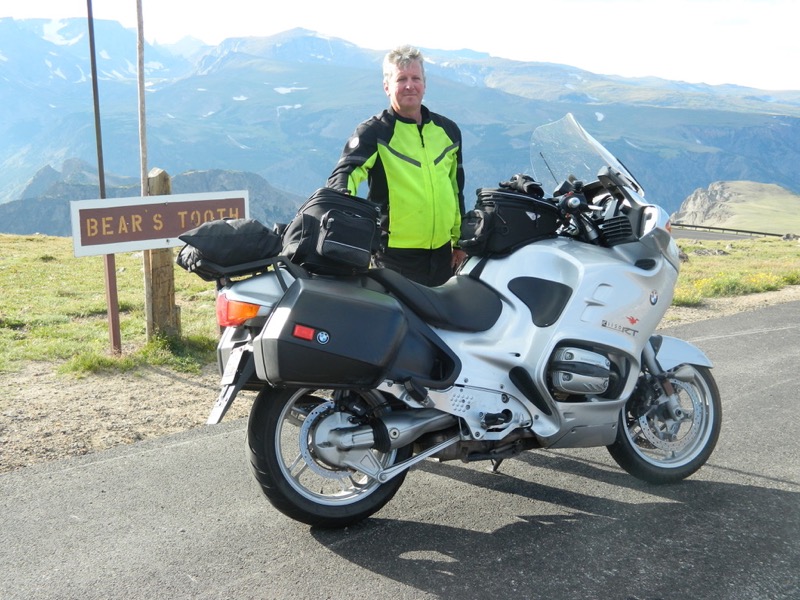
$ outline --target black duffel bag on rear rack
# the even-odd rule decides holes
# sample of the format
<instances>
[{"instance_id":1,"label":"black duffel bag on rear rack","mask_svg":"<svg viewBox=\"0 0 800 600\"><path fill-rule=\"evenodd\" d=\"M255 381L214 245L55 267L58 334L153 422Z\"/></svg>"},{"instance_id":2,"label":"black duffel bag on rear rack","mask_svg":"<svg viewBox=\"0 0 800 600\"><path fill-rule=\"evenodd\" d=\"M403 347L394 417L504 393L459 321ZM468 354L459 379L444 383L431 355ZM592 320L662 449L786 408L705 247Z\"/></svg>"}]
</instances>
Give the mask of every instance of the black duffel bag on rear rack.
<instances>
[{"instance_id":1,"label":"black duffel bag on rear rack","mask_svg":"<svg viewBox=\"0 0 800 600\"><path fill-rule=\"evenodd\" d=\"M559 212L555 205L537 196L505 188L478 188L475 208L463 215L459 247L471 256L503 256L534 241L555 235L561 223Z\"/></svg>"},{"instance_id":2,"label":"black duffel bag on rear rack","mask_svg":"<svg viewBox=\"0 0 800 600\"><path fill-rule=\"evenodd\" d=\"M378 205L365 199L331 188L320 188L313 193L299 209L296 215L282 233L283 248L281 253L313 273L346 275L365 272L369 268L372 254L378 250L380 211Z\"/></svg>"},{"instance_id":3,"label":"black duffel bag on rear rack","mask_svg":"<svg viewBox=\"0 0 800 600\"><path fill-rule=\"evenodd\" d=\"M280 235L256 220L241 218L209 221L177 237L185 244L179 252L175 262L180 266L207 281L212 281L225 276L257 272L270 263L269 259L277 256L281 248L281 240Z\"/></svg>"}]
</instances>

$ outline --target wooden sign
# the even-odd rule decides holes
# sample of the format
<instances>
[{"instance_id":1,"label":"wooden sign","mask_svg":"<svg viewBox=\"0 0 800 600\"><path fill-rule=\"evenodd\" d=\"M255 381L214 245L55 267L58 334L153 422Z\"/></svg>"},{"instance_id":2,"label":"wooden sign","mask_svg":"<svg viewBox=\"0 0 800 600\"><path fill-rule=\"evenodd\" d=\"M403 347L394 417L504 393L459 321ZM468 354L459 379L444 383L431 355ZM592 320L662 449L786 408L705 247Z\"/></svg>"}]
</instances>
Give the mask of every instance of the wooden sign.
<instances>
[{"instance_id":1,"label":"wooden sign","mask_svg":"<svg viewBox=\"0 0 800 600\"><path fill-rule=\"evenodd\" d=\"M226 219L249 218L249 191L241 191L195 194L187 194L75 201L70 202L73 244L75 257L173 247L183 245L178 236L208 221Z\"/></svg>"}]
</instances>

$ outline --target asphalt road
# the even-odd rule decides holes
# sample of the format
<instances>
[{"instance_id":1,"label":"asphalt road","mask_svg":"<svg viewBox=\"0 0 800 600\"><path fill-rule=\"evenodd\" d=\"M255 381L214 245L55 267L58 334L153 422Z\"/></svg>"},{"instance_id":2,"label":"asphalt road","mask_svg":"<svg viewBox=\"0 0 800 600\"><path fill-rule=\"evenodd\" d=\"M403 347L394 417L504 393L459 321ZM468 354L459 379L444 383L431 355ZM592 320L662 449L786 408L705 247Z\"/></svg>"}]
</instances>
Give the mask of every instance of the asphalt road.
<instances>
[{"instance_id":1,"label":"asphalt road","mask_svg":"<svg viewBox=\"0 0 800 600\"><path fill-rule=\"evenodd\" d=\"M723 399L723 431L715 452L703 470L679 485L660 487L643 484L617 468L604 448L531 452L503 463L501 475L489 474L486 464L425 463L411 472L394 500L372 519L344 531L318 531L285 518L265 501L248 470L244 454L244 421L236 421L88 456L19 470L0 476L0 599L186 598L343 599L493 598L663 600L674 599L778 600L800 598L800 486L797 373L800 362L800 302L663 330L696 343L712 358Z\"/></svg>"}]
</instances>

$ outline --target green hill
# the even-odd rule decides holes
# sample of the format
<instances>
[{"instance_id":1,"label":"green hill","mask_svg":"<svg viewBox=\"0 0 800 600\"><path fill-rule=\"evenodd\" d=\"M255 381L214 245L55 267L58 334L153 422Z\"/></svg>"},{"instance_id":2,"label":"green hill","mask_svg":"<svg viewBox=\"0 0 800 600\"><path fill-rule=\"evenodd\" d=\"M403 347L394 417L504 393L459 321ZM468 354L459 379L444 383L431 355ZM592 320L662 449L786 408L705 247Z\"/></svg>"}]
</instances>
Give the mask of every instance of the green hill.
<instances>
[{"instance_id":1,"label":"green hill","mask_svg":"<svg viewBox=\"0 0 800 600\"><path fill-rule=\"evenodd\" d=\"M781 234L800 234L800 195L795 194L778 185L747 181L713 182L707 189L699 189L692 193L682 204L680 210L672 215L673 222L694 225L700 225Z\"/></svg>"}]
</instances>

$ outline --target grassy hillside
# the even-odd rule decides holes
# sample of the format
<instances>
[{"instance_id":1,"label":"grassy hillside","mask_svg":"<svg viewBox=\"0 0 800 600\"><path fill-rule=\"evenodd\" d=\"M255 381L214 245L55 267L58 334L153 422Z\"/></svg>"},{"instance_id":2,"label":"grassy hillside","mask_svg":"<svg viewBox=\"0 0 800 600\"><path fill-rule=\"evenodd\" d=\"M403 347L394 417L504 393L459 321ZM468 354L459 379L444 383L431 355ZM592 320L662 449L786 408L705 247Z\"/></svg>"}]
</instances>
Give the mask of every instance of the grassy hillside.
<instances>
[{"instance_id":1,"label":"grassy hillside","mask_svg":"<svg viewBox=\"0 0 800 600\"><path fill-rule=\"evenodd\" d=\"M728 182L734 196L725 204L732 213L731 217L723 222L721 226L739 229L781 234L792 233L800 235L800 197L777 185L763 184L746 181Z\"/></svg>"},{"instance_id":2,"label":"grassy hillside","mask_svg":"<svg viewBox=\"0 0 800 600\"><path fill-rule=\"evenodd\" d=\"M672 219L678 222L757 232L800 235L800 196L780 186L749 181L728 181L714 183L706 190L698 190L688 198Z\"/></svg>"}]
</instances>

